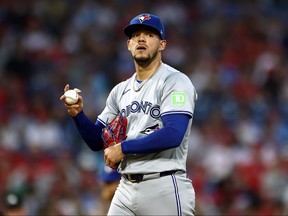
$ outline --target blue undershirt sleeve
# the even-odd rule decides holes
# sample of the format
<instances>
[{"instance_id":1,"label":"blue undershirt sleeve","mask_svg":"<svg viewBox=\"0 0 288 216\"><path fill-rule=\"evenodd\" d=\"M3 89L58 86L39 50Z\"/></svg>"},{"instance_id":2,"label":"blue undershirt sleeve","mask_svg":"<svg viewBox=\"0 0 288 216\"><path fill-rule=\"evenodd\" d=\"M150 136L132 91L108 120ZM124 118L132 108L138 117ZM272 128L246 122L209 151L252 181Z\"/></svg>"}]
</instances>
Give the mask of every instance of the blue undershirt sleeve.
<instances>
[{"instance_id":1,"label":"blue undershirt sleeve","mask_svg":"<svg viewBox=\"0 0 288 216\"><path fill-rule=\"evenodd\" d=\"M94 151L98 151L103 149L103 143L101 135L102 135L102 130L105 126L101 123L102 122L96 121L96 123L92 122L85 114L82 110L79 114L74 117L73 118L74 121L79 132L83 139L89 147L90 149Z\"/></svg>"},{"instance_id":2,"label":"blue undershirt sleeve","mask_svg":"<svg viewBox=\"0 0 288 216\"><path fill-rule=\"evenodd\" d=\"M190 116L183 114L170 114L168 115L163 115L162 119L164 127L144 137L138 138L136 139L126 140L122 142L122 149L123 153L127 154L131 154L154 153L169 149L178 147L181 143L186 131L189 122Z\"/></svg>"}]
</instances>

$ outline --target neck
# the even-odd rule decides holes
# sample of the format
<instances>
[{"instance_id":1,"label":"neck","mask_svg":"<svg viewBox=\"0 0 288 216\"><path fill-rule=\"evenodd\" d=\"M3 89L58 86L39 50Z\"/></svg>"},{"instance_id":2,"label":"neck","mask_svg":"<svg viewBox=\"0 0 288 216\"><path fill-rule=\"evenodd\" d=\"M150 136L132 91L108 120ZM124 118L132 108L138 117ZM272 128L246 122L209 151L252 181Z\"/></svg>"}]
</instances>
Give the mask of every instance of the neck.
<instances>
[{"instance_id":1,"label":"neck","mask_svg":"<svg viewBox=\"0 0 288 216\"><path fill-rule=\"evenodd\" d=\"M138 80L142 81L147 79L154 74L161 64L163 62L160 60L156 61L154 61L148 64L139 64L135 62L135 67L136 71L137 79Z\"/></svg>"}]
</instances>

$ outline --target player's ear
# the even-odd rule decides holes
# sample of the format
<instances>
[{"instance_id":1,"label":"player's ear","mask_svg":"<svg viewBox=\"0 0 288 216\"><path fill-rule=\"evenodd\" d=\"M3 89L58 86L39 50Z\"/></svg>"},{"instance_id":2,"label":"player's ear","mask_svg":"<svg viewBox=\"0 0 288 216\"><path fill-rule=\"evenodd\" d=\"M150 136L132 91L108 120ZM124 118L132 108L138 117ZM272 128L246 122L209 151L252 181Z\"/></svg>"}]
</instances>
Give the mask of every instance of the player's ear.
<instances>
[{"instance_id":1,"label":"player's ear","mask_svg":"<svg viewBox=\"0 0 288 216\"><path fill-rule=\"evenodd\" d=\"M130 52L130 45L129 47L130 43L130 39L128 40L127 41L127 48Z\"/></svg>"},{"instance_id":2,"label":"player's ear","mask_svg":"<svg viewBox=\"0 0 288 216\"><path fill-rule=\"evenodd\" d=\"M161 40L160 42L160 46L159 50L161 50L161 51L165 49L166 47L167 41L165 40Z\"/></svg>"}]
</instances>

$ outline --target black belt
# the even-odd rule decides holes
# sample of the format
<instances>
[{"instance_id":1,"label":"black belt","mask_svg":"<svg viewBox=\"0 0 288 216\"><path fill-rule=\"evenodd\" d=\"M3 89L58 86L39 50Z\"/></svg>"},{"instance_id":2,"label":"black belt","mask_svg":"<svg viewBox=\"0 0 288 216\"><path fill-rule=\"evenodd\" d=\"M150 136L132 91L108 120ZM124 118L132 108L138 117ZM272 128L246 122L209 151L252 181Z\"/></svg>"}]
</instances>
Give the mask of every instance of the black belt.
<instances>
[{"instance_id":1,"label":"black belt","mask_svg":"<svg viewBox=\"0 0 288 216\"><path fill-rule=\"evenodd\" d=\"M154 179L170 175L174 174L179 170L172 170L170 171L166 171L158 173L144 174L123 174L122 176L126 179L134 183L138 183L142 181L150 179Z\"/></svg>"}]
</instances>

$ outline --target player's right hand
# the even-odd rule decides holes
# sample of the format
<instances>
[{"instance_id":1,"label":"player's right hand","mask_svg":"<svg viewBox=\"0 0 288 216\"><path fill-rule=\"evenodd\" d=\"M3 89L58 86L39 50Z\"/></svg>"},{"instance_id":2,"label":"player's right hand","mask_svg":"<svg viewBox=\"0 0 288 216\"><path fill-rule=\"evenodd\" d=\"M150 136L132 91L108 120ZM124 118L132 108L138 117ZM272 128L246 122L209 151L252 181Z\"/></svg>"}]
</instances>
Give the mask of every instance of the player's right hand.
<instances>
[{"instance_id":1,"label":"player's right hand","mask_svg":"<svg viewBox=\"0 0 288 216\"><path fill-rule=\"evenodd\" d=\"M82 111L83 107L83 99L81 95L79 94L81 91L80 89L74 88L74 89L78 94L78 99L77 103L73 104L74 105L70 105L66 103L65 102L65 95L63 94L60 98L60 99L64 104L66 108L69 115L73 117L74 117ZM70 89L70 88L69 84L66 84L65 88L64 86L64 93Z\"/></svg>"}]
</instances>

